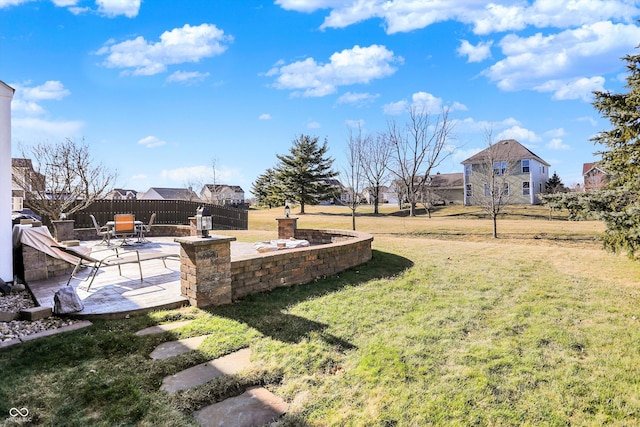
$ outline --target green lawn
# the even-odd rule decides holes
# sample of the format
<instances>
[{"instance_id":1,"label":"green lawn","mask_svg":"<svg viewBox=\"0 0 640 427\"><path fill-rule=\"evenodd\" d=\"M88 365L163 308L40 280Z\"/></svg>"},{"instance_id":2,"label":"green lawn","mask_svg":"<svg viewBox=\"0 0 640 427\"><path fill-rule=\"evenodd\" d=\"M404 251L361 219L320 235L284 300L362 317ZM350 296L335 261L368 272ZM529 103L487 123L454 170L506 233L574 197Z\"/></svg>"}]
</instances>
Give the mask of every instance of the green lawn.
<instances>
[{"instance_id":1,"label":"green lawn","mask_svg":"<svg viewBox=\"0 0 640 427\"><path fill-rule=\"evenodd\" d=\"M564 425L639 425L640 417L640 264L602 251L596 237L604 230L600 222L547 221L548 210L530 207L513 210L498 223L499 240L491 239L491 222L472 210L453 206L435 212L433 218L393 215L393 207L387 207L380 218L363 209L358 219L358 229L374 233L373 261L348 272L310 284L253 296L235 305L204 310L188 308L115 321L95 321L93 327L0 350L0 413L8 414L11 407L27 407L33 425L97 426L130 425L155 426L196 425L188 413L207 404L241 393L249 385L262 384L291 403L291 409L279 423L287 426ZM252 347L254 368L245 373L170 396L158 391L164 376L246 346ZM298 220L298 228L351 228L348 208L312 208ZM197 352L162 361L151 360L148 355L161 341L212 333ZM250 230L236 233L238 240L251 241L273 235L281 209L250 211ZM133 334L146 326L188 318L197 319L187 327L157 336L138 337ZM18 425L18 419L6 417L5 425Z\"/></svg>"}]
</instances>

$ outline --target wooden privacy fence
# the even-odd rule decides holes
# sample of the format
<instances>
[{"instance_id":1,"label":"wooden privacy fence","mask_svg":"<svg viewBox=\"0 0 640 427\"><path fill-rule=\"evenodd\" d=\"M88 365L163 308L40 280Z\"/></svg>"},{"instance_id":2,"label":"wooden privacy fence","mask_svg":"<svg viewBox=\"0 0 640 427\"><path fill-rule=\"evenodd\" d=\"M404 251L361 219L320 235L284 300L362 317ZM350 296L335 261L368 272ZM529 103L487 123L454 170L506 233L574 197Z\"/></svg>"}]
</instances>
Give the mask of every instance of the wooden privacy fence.
<instances>
[{"instance_id":1,"label":"wooden privacy fence","mask_svg":"<svg viewBox=\"0 0 640 427\"><path fill-rule=\"evenodd\" d=\"M90 217L92 213L100 225L112 220L115 214L122 213L134 213L135 219L148 223L153 212L157 213L153 224L180 225L189 225L189 217L195 216L197 208L201 206L207 206L212 215L214 229L232 229L244 230L248 229L248 210L198 202L177 200L98 200L82 211L74 214L69 218L75 220L74 228L92 228L93 224ZM43 218L44 222L48 223L48 218Z\"/></svg>"}]
</instances>

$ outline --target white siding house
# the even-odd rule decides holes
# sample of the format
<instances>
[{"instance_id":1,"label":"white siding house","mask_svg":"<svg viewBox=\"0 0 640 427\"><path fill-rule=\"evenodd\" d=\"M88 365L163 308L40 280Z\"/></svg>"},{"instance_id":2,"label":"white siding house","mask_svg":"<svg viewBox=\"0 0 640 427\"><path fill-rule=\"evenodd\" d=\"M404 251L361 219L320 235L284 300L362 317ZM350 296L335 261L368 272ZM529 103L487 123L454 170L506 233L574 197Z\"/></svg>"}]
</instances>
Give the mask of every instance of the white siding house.
<instances>
[{"instance_id":1,"label":"white siding house","mask_svg":"<svg viewBox=\"0 0 640 427\"><path fill-rule=\"evenodd\" d=\"M549 164L514 139L500 141L492 146L463 161L464 173L464 205L476 205L486 192L485 188L487 180L486 169L492 165L487 165L488 161L492 163L494 171L498 170L503 177L507 186L506 190L509 194L509 204L539 204L538 195L544 192L546 183L549 178Z\"/></svg>"}]
</instances>

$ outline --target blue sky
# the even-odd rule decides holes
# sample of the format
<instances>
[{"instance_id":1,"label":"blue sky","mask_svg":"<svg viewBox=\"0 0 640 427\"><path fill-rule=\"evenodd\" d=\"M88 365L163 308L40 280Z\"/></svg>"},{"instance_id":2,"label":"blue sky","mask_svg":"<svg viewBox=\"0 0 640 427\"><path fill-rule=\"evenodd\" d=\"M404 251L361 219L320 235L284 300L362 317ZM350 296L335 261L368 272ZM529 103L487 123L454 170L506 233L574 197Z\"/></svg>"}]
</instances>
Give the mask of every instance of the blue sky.
<instances>
[{"instance_id":1,"label":"blue sky","mask_svg":"<svg viewBox=\"0 0 640 427\"><path fill-rule=\"evenodd\" d=\"M592 109L592 90L624 91L625 64L620 57L635 53L640 41L640 7L634 0L553 0L527 1L431 0L277 0L273 1L203 0L0 0L0 79L16 89L12 107L13 156L19 155L18 145L83 137L94 157L119 173L118 187L145 191L150 187L182 187L213 182L213 165L217 182L242 186L248 196L255 178L277 162L276 154L286 154L297 135L307 134L327 140L336 170L343 170L348 129L360 126L365 134L386 131L389 121L405 124L412 104L436 114L448 107L455 125L452 156L438 168L441 173L462 172L460 162L486 147L486 130L496 139L515 138L552 165L567 186L581 181L582 163L593 161L598 148L588 139L611 126Z\"/></svg>"}]
</instances>

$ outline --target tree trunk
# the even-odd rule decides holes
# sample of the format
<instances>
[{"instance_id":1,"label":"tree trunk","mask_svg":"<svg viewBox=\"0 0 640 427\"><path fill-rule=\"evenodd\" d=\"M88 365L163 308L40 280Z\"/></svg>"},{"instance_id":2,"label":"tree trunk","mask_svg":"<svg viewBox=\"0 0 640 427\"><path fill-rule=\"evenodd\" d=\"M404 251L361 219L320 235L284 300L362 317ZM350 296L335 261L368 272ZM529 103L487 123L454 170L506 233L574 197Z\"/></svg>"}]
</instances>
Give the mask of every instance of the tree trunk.
<instances>
[{"instance_id":1,"label":"tree trunk","mask_svg":"<svg viewBox=\"0 0 640 427\"><path fill-rule=\"evenodd\" d=\"M355 231L356 229L356 213L354 208L352 211L352 230Z\"/></svg>"},{"instance_id":2,"label":"tree trunk","mask_svg":"<svg viewBox=\"0 0 640 427\"><path fill-rule=\"evenodd\" d=\"M414 202L410 202L410 212L409 216L411 217L415 217L416 215L416 203Z\"/></svg>"},{"instance_id":3,"label":"tree trunk","mask_svg":"<svg viewBox=\"0 0 640 427\"><path fill-rule=\"evenodd\" d=\"M301 202L300 205L300 214L305 214L305 206L304 202Z\"/></svg>"},{"instance_id":4,"label":"tree trunk","mask_svg":"<svg viewBox=\"0 0 640 427\"><path fill-rule=\"evenodd\" d=\"M379 187L377 187L375 188L374 201L374 215L378 215L379 214L379 210L378 206L379 202Z\"/></svg>"},{"instance_id":5,"label":"tree trunk","mask_svg":"<svg viewBox=\"0 0 640 427\"><path fill-rule=\"evenodd\" d=\"M493 238L498 238L497 233L497 215L493 214L495 215L492 215L493 227Z\"/></svg>"}]
</instances>

